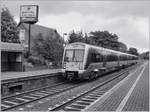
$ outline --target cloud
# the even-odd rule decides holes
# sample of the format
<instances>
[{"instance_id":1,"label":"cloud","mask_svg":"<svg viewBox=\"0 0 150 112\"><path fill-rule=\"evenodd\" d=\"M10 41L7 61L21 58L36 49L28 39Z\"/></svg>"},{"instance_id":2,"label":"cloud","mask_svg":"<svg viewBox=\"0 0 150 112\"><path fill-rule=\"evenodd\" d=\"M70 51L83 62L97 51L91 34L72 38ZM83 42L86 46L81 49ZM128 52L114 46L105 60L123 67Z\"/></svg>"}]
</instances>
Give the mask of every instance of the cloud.
<instances>
[{"instance_id":1,"label":"cloud","mask_svg":"<svg viewBox=\"0 0 150 112\"><path fill-rule=\"evenodd\" d=\"M13 8L12 12L15 13L19 11L20 4L21 5L35 4L39 5L40 9L40 13L42 17L43 16L49 14L56 14L54 15L61 14L71 12L79 12L83 14L84 15L93 14L93 13L97 14L97 13L102 15L108 17L124 16L130 15L135 16L145 16L149 15L150 5L150 1L3 1L2 3L11 8L11 9ZM15 8L15 12L14 10ZM17 7L14 7L15 6Z\"/></svg>"},{"instance_id":2,"label":"cloud","mask_svg":"<svg viewBox=\"0 0 150 112\"><path fill-rule=\"evenodd\" d=\"M120 37L119 40L123 42L129 46L130 47L136 47L140 49L138 50L148 49L149 41L148 43L149 35L149 30L148 26L149 22L148 18L150 9L150 1L35 1L12 1L14 2L9 1L5 1L2 3L9 8L11 12L14 16L16 20L19 20L19 9L20 5L31 4L35 4L39 5L39 20L38 24L52 28L56 28L61 35L65 32L69 32L74 29L75 30L81 30L85 32L88 32L98 30L107 30L110 32L115 33Z\"/></svg>"}]
</instances>

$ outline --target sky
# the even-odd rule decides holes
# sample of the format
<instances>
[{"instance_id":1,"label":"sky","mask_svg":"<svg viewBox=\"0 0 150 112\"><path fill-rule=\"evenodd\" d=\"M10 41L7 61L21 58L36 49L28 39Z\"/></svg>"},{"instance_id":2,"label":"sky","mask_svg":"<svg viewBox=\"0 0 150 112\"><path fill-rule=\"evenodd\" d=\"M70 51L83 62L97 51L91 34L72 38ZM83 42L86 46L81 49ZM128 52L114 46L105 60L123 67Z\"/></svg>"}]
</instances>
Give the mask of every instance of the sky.
<instances>
[{"instance_id":1,"label":"sky","mask_svg":"<svg viewBox=\"0 0 150 112\"><path fill-rule=\"evenodd\" d=\"M40 0L42 1L3 1L2 3L2 7L8 7L8 8L16 21L19 22L20 12L20 5L39 5L39 20L37 24L51 28L57 29L58 33L63 36L63 32L69 34L72 30L76 31L80 31L88 33L92 31L102 31L106 30L114 34L114 33L118 35L120 41L126 44L128 48L133 47L137 48L139 52L148 51L149 49L149 27L150 25L149 20L150 2L148 1L44 1ZM67 38L67 36L64 37Z\"/></svg>"}]
</instances>

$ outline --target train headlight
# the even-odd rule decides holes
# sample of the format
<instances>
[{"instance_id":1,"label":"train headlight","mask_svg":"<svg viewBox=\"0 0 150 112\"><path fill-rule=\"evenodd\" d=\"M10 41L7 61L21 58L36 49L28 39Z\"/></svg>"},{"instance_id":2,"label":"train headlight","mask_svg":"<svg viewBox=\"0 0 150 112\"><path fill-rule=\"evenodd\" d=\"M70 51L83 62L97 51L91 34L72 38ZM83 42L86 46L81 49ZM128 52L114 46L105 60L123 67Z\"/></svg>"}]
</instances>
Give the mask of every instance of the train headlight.
<instances>
[{"instance_id":1,"label":"train headlight","mask_svg":"<svg viewBox=\"0 0 150 112\"><path fill-rule=\"evenodd\" d=\"M66 63L64 63L63 66L64 70L66 67Z\"/></svg>"}]
</instances>

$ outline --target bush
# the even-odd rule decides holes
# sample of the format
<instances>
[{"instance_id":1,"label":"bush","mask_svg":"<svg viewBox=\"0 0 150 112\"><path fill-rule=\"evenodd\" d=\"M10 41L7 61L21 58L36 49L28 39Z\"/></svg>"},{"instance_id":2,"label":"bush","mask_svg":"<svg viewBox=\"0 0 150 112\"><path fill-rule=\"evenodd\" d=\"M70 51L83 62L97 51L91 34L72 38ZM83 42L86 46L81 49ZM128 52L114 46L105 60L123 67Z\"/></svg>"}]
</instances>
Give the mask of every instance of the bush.
<instances>
[{"instance_id":1,"label":"bush","mask_svg":"<svg viewBox=\"0 0 150 112\"><path fill-rule=\"evenodd\" d=\"M25 58L27 58L32 55L27 51L23 53L24 57Z\"/></svg>"},{"instance_id":2,"label":"bush","mask_svg":"<svg viewBox=\"0 0 150 112\"><path fill-rule=\"evenodd\" d=\"M23 63L24 67L29 67L33 68L33 67L32 63L25 62Z\"/></svg>"},{"instance_id":3,"label":"bush","mask_svg":"<svg viewBox=\"0 0 150 112\"><path fill-rule=\"evenodd\" d=\"M29 58L27 60L28 62L33 64L34 65L43 65L43 61L38 57L33 56L29 56Z\"/></svg>"}]
</instances>

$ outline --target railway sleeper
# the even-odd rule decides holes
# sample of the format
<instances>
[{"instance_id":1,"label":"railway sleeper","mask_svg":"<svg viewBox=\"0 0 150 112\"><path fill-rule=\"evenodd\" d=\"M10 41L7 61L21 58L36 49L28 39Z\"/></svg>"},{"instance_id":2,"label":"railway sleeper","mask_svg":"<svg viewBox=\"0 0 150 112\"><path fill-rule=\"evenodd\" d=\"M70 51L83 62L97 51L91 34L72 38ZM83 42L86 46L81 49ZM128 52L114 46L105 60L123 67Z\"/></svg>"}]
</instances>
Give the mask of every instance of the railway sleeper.
<instances>
[{"instance_id":1,"label":"railway sleeper","mask_svg":"<svg viewBox=\"0 0 150 112\"><path fill-rule=\"evenodd\" d=\"M91 103L83 101L79 101L81 100L75 102L75 103L83 105L90 105Z\"/></svg>"},{"instance_id":2,"label":"railway sleeper","mask_svg":"<svg viewBox=\"0 0 150 112\"><path fill-rule=\"evenodd\" d=\"M79 109L72 107L68 106L64 108L64 110L71 111L81 111L81 109Z\"/></svg>"},{"instance_id":3,"label":"railway sleeper","mask_svg":"<svg viewBox=\"0 0 150 112\"><path fill-rule=\"evenodd\" d=\"M82 98L81 101L90 102L94 102L95 100L84 98Z\"/></svg>"},{"instance_id":4,"label":"railway sleeper","mask_svg":"<svg viewBox=\"0 0 150 112\"><path fill-rule=\"evenodd\" d=\"M85 96L84 98L91 99L97 100L96 99L98 98L94 97Z\"/></svg>"},{"instance_id":5,"label":"railway sleeper","mask_svg":"<svg viewBox=\"0 0 150 112\"><path fill-rule=\"evenodd\" d=\"M68 106L71 107L79 109L83 109L87 106L83 105L82 105L75 103L72 104Z\"/></svg>"}]
</instances>

